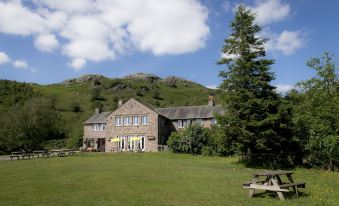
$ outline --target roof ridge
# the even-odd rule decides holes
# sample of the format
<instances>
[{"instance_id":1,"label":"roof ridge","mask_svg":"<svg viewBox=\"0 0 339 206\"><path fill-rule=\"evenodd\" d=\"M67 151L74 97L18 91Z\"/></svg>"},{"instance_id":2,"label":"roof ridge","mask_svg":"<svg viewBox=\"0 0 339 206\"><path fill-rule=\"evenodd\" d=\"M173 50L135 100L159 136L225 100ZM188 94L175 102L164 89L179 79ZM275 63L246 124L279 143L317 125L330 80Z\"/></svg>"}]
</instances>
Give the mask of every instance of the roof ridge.
<instances>
[{"instance_id":1,"label":"roof ridge","mask_svg":"<svg viewBox=\"0 0 339 206\"><path fill-rule=\"evenodd\" d=\"M196 107L210 107L223 106L221 105L210 106L208 105L193 105L191 106L186 106L172 107L157 108L154 109L166 109L181 108Z\"/></svg>"}]
</instances>

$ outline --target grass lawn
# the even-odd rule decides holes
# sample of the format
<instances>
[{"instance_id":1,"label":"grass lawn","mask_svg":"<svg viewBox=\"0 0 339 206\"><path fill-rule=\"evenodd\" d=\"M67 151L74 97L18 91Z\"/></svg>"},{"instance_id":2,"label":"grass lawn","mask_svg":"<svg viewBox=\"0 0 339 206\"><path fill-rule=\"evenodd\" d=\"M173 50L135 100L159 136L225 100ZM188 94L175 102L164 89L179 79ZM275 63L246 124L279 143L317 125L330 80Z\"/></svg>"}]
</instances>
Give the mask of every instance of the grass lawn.
<instances>
[{"instance_id":1,"label":"grass lawn","mask_svg":"<svg viewBox=\"0 0 339 206\"><path fill-rule=\"evenodd\" d=\"M262 195L252 198L247 197L247 190L242 188L242 183L251 180L251 173L258 170L247 168L237 163L237 159L183 155L164 153L116 154L92 154L73 157L11 161L0 161L0 205L41 205L46 206L61 205L80 206L91 205L121 205L125 206L134 205L248 205L339 205L339 173L316 170L296 169L294 177L295 181L303 181L307 183L300 198L288 197L286 201L280 201L276 196Z\"/></svg>"}]
</instances>

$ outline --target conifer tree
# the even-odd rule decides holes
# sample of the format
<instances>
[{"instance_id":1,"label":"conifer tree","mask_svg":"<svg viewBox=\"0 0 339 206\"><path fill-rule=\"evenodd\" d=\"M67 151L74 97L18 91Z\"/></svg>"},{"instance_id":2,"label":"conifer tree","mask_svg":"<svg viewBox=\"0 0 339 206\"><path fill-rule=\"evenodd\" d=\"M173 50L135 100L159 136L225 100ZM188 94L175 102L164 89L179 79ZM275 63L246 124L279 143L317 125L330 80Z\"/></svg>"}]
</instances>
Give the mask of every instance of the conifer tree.
<instances>
[{"instance_id":1,"label":"conifer tree","mask_svg":"<svg viewBox=\"0 0 339 206\"><path fill-rule=\"evenodd\" d=\"M226 114L218 119L221 126L225 128L226 138L230 141L236 142L240 151L248 155L253 162L258 154L263 155L270 154L267 156L273 155L278 158L285 155L284 146L288 147L290 135L287 131L281 130L279 113L280 101L274 87L270 83L274 78L274 74L270 71L270 67L274 62L274 60L266 59L266 55L264 46L267 40L258 36L262 28L255 23L255 14L250 10L243 6L239 6L236 11L234 20L230 23L231 32L230 36L226 39L222 51L223 55L217 64L227 64L228 70L219 72L223 80L220 89L222 93L222 102L226 110Z\"/></svg>"}]
</instances>

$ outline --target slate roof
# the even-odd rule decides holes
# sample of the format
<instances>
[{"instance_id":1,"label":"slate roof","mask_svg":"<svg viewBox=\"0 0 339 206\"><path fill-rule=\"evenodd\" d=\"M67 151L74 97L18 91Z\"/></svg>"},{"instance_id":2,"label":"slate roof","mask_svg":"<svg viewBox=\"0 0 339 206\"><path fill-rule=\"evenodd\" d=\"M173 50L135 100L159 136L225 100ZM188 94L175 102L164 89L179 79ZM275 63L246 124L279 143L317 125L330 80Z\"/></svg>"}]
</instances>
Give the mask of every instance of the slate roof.
<instances>
[{"instance_id":1,"label":"slate roof","mask_svg":"<svg viewBox=\"0 0 339 206\"><path fill-rule=\"evenodd\" d=\"M106 119L105 118L112 112L102 112L98 114L95 114L86 121L85 120L84 124L102 123L105 123L106 121Z\"/></svg>"},{"instance_id":2,"label":"slate roof","mask_svg":"<svg viewBox=\"0 0 339 206\"><path fill-rule=\"evenodd\" d=\"M204 105L202 106L190 106L180 107L160 108L156 109L160 114L172 120L179 119L201 119L212 118L214 117L214 113L217 113L223 115L224 111L221 105L212 106Z\"/></svg>"}]
</instances>

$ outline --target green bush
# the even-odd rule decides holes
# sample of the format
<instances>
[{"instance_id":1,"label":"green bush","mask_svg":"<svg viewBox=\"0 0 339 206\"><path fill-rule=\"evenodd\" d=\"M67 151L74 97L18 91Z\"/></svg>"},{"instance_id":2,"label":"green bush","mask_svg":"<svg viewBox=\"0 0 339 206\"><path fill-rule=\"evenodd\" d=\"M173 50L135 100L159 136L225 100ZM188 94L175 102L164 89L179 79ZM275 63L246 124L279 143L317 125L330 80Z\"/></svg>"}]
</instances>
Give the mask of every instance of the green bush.
<instances>
[{"instance_id":1,"label":"green bush","mask_svg":"<svg viewBox=\"0 0 339 206\"><path fill-rule=\"evenodd\" d=\"M202 154L202 150L204 146L208 145L209 134L209 130L204 128L200 125L196 124L193 124L189 126L184 130L178 132L172 133L167 143L170 150L177 153L198 154Z\"/></svg>"}]
</instances>

